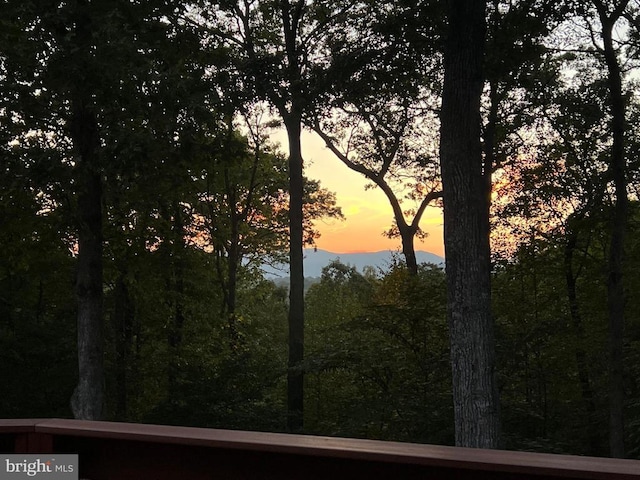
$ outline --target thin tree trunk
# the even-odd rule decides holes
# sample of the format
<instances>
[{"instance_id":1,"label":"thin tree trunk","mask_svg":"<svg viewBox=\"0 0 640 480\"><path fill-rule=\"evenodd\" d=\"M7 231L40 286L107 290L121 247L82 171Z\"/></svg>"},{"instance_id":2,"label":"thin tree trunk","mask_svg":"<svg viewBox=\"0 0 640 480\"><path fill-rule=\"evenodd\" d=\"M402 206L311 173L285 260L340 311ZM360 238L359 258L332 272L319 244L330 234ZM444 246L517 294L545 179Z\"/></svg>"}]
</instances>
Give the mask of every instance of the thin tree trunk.
<instances>
[{"instance_id":1,"label":"thin tree trunk","mask_svg":"<svg viewBox=\"0 0 640 480\"><path fill-rule=\"evenodd\" d=\"M229 332L230 349L234 353L240 353L244 347L244 342L239 329L237 313L236 314L237 306L238 270L241 262L240 247L237 219L232 218L232 226L231 241L227 253L227 286L225 298L226 304L226 310Z\"/></svg>"},{"instance_id":2,"label":"thin tree trunk","mask_svg":"<svg viewBox=\"0 0 640 480\"><path fill-rule=\"evenodd\" d=\"M491 208L492 180L492 173L496 167L496 154L495 150L496 132L498 120L498 112L499 102L496 82L491 82L489 95L490 105L487 124L485 129L484 138L484 161L483 172L485 188L485 193L487 200L487 208Z\"/></svg>"},{"instance_id":3,"label":"thin tree trunk","mask_svg":"<svg viewBox=\"0 0 640 480\"><path fill-rule=\"evenodd\" d=\"M115 301L113 321L115 333L116 370L115 377L116 400L115 417L119 420L123 421L127 419L128 407L129 375L128 373L130 364L132 360L133 320L133 311L129 292L125 280L125 272L121 271L116 281L114 296Z\"/></svg>"},{"instance_id":4,"label":"thin tree trunk","mask_svg":"<svg viewBox=\"0 0 640 480\"><path fill-rule=\"evenodd\" d=\"M615 195L615 202L611 228L611 244L609 254L608 279L609 347L610 435L610 456L615 457L625 457L624 434L623 344L624 324L624 285L623 280L624 242L628 213L628 204L624 139L625 131L625 103L622 90L622 80L621 71L614 45L613 32L616 22L623 12L628 1L617 2L615 10L609 15L603 2L599 1L595 2L600 18L602 29L605 61L607 66L610 98L611 128L613 141L609 165L609 172L614 183Z\"/></svg>"},{"instance_id":5,"label":"thin tree trunk","mask_svg":"<svg viewBox=\"0 0 640 480\"><path fill-rule=\"evenodd\" d=\"M224 297L229 331L230 347L232 352L237 353L241 350L242 341L238 326L236 313L237 301L237 294L238 272L242 258L241 257L240 235L239 230L241 223L246 220L246 212L249 208L250 198L248 200L243 212L238 212L238 201L236 197L236 187L230 179L228 165L224 166L224 175L225 189L229 199L230 237L227 249L227 284ZM252 175L249 197L250 197L253 190L253 180L254 172ZM229 131L231 134L231 127Z\"/></svg>"},{"instance_id":6,"label":"thin tree trunk","mask_svg":"<svg viewBox=\"0 0 640 480\"><path fill-rule=\"evenodd\" d=\"M624 345L623 341L624 331L624 305L625 301L622 269L624 260L624 242L626 218L626 208L620 205L622 201L618 200L615 210L612 231L612 243L610 248L608 285L608 305L610 338L609 342L610 364L609 376L610 404L610 453L611 457L625 458L624 430L624 389L623 378L624 366L623 351Z\"/></svg>"},{"instance_id":7,"label":"thin tree trunk","mask_svg":"<svg viewBox=\"0 0 640 480\"><path fill-rule=\"evenodd\" d=\"M600 432L597 421L597 409L594 398L594 394L589 374L587 354L585 350L585 333L577 297L576 275L574 273L574 254L577 242L577 234L569 231L564 251L564 271L571 322L577 343L575 353L578 377L580 384L582 399L584 403L587 415L585 420L589 447L588 455L599 455L601 450L600 441Z\"/></svg>"},{"instance_id":8,"label":"thin tree trunk","mask_svg":"<svg viewBox=\"0 0 640 480\"><path fill-rule=\"evenodd\" d=\"M288 317L289 331L288 381L287 386L287 427L290 432L299 432L303 430L304 382L304 373L302 367L304 355L304 282L303 259L303 213L304 191L303 160L301 148L302 116L307 100L305 96L301 63L303 59L298 43L301 39L299 28L303 19L305 2L301 1L292 2L285 0L278 2L282 19L286 62L285 73L289 85L286 99L273 92L271 97L283 120L287 131L289 147L289 232L290 236L289 249L290 276L289 311Z\"/></svg>"},{"instance_id":9,"label":"thin tree trunk","mask_svg":"<svg viewBox=\"0 0 640 480\"><path fill-rule=\"evenodd\" d=\"M241 346L241 339L236 315L237 301L237 283L238 271L240 260L238 249L238 239L236 234L232 232L232 238L230 247L228 251L228 260L227 271L228 279L226 305L228 323L230 338L230 347L233 352L237 352Z\"/></svg>"},{"instance_id":10,"label":"thin tree trunk","mask_svg":"<svg viewBox=\"0 0 640 480\"><path fill-rule=\"evenodd\" d=\"M483 171L481 135L480 100L483 84L482 68L485 33L485 2L480 0L452 0L447 2L449 27L444 54L444 84L441 114L441 165L444 199L444 235L448 297L448 317L450 333L456 445L470 447L497 448L500 443L499 405L495 374L495 350L490 295L490 258L488 209Z\"/></svg>"},{"instance_id":11,"label":"thin tree trunk","mask_svg":"<svg viewBox=\"0 0 640 480\"><path fill-rule=\"evenodd\" d=\"M288 407L288 430L292 432L302 431L303 424L304 373L301 366L304 355L304 286L303 253L303 164L301 149L301 123L300 118L292 117L285 122L287 129L289 145L289 190L290 200L289 211L290 233L290 250L289 254L290 266L289 342L287 403Z\"/></svg>"},{"instance_id":12,"label":"thin tree trunk","mask_svg":"<svg viewBox=\"0 0 640 480\"><path fill-rule=\"evenodd\" d=\"M184 239L184 226L181 208L178 201L174 201L172 206L173 214L173 242L170 261L170 264L173 271L173 283L169 285L172 290L171 295L174 299L173 304L173 321L168 332L168 343L171 353L168 378L169 382L169 392L177 390L178 364L180 350L183 340L183 329L185 321L184 308L184 278L185 274L184 259L185 250Z\"/></svg>"},{"instance_id":13,"label":"thin tree trunk","mask_svg":"<svg viewBox=\"0 0 640 480\"><path fill-rule=\"evenodd\" d=\"M159 205L160 215L166 222L171 224L171 232L167 233L165 240L160 246L166 267L165 275L166 305L172 312L172 318L166 330L166 337L168 349L168 362L166 367L167 383L170 397L177 389L178 384L180 351L183 341L183 327L185 322L184 305L185 253L184 226L180 202L174 199L169 205L162 200Z\"/></svg>"}]
</instances>

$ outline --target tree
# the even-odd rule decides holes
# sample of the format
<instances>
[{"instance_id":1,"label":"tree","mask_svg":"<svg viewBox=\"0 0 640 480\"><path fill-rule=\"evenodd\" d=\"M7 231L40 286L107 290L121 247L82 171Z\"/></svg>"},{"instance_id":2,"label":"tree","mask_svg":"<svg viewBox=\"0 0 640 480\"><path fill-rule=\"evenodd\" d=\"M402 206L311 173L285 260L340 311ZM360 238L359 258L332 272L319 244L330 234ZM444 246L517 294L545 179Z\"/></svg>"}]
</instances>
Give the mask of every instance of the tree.
<instances>
[{"instance_id":1,"label":"tree","mask_svg":"<svg viewBox=\"0 0 640 480\"><path fill-rule=\"evenodd\" d=\"M486 83L483 101L484 124L483 133L484 173L487 197L490 203L493 189L493 176L507 163L517 163L519 156L526 147L521 135L522 129L535 122L533 111L537 106L531 93L541 84L549 83L553 76L545 63L548 53L548 46L544 44L549 35L566 17L569 7L566 2L554 2L546 0L506 2L499 0L487 1L487 41L484 66Z\"/></svg>"},{"instance_id":2,"label":"tree","mask_svg":"<svg viewBox=\"0 0 640 480\"><path fill-rule=\"evenodd\" d=\"M425 144L428 134L419 127L427 119L415 110L421 110L406 99L399 104L392 101L379 109L368 110L366 106L355 106L355 110L350 112L347 106L344 111L332 115L334 120L339 115L343 115L338 128L346 137L341 143L328 133L329 129L326 124L316 123L314 129L333 153L349 168L361 174L383 191L392 208L394 225L386 234L400 237L405 260L411 274L416 275L418 270L414 242L415 237L425 237L419 225L426 208L442 196L436 160ZM413 206L403 210L402 200L413 202Z\"/></svg>"},{"instance_id":3,"label":"tree","mask_svg":"<svg viewBox=\"0 0 640 480\"><path fill-rule=\"evenodd\" d=\"M53 189L45 181L37 188L51 197L55 209L66 210L75 230L73 242L77 242L76 294L77 298L79 383L72 401L74 415L83 418L101 418L104 403L103 344L103 285L104 203L110 191L139 160L135 148L143 143L140 139L154 136L153 129L164 116L153 117L150 111L158 105L167 114L172 98L155 96L174 71L179 78L181 62L171 65L175 70L164 70L158 54L169 43L184 40L182 35L167 35L169 27L163 17L181 6L173 3L135 5L128 2L91 2L83 0L61 4L44 0L31 2L5 2L9 29L3 43L8 74L7 83L13 96L6 96L8 117L16 129L13 140L22 146L29 143L28 138L37 138L49 148L38 160L64 175L53 177ZM127 128L136 125L135 134Z\"/></svg>"},{"instance_id":4,"label":"tree","mask_svg":"<svg viewBox=\"0 0 640 480\"><path fill-rule=\"evenodd\" d=\"M78 418L99 419L102 415L104 389L102 341L102 185L97 114L93 98L96 94L95 73L91 49L93 45L91 18L86 1L79 1L71 5L58 7L47 2L31 2L20 5L8 5L10 22L19 45L9 50L10 78L22 81L23 89L18 82L12 86L17 92L18 101L11 107L22 120L26 129L20 135L28 135L28 129L53 129L60 140L66 137L70 142L66 159L73 167L69 170L77 195L74 215L77 229L77 247L78 253L75 286L77 302L78 350L79 382L72 399L73 414ZM58 111L35 110L39 102L60 102ZM17 53L28 56L23 63L10 55ZM33 117L52 119L32 122ZM34 67L35 71L24 69L26 65ZM55 125L56 120L63 124L62 129ZM64 76L59 74L66 68Z\"/></svg>"},{"instance_id":5,"label":"tree","mask_svg":"<svg viewBox=\"0 0 640 480\"><path fill-rule=\"evenodd\" d=\"M590 345L589 334L593 308L585 308L582 301L586 266L593 255L594 232L606 216L606 184L601 176L605 168L607 128L602 119L602 82L593 78L589 65L576 65L575 84L564 84L559 73L559 64L553 61L547 72L548 80L543 87L530 89L532 97L545 98L542 103L535 102L532 107L536 120L528 129L528 136L534 143L518 161L504 167L501 172L501 182L504 186L499 189L499 199L496 205L500 222L508 221L513 214L518 220L513 222L511 241L531 250L542 244L553 251L564 297L561 301L565 305L576 371L576 385L581 397L580 409L588 420L584 435L587 445L585 453L593 455L601 454L601 430L596 385L597 372L592 366L595 353ZM541 247L541 257L546 253Z\"/></svg>"},{"instance_id":6,"label":"tree","mask_svg":"<svg viewBox=\"0 0 640 480\"><path fill-rule=\"evenodd\" d=\"M626 117L626 108L623 87L622 69L615 44L615 34L616 24L621 20L630 0L622 0L611 5L601 0L593 0L601 26L602 48L595 44L603 56L606 67L611 120L610 124L612 143L608 168L615 192L613 219L611 225L611 241L608 264L608 298L610 342L610 452L613 457L625 457L624 438L624 429L623 342L625 299L623 276L624 254L624 243L628 220L629 203L628 196L627 165L625 149Z\"/></svg>"},{"instance_id":7,"label":"tree","mask_svg":"<svg viewBox=\"0 0 640 480\"><path fill-rule=\"evenodd\" d=\"M288 177L287 158L269 143L264 131L268 127L261 124L259 116L254 119L244 118L244 124L249 133L245 138L231 121L221 142L220 150L212 153L209 160L209 167L202 177L202 190L196 210L202 223L202 246L213 250L224 300L221 312L228 317L231 342L238 347L239 338L235 324L237 288L241 273L270 260L279 260L287 249L289 233L287 181ZM320 186L319 182L310 180L304 177L303 240L304 245L313 245L320 234L314 227L314 222L322 218L344 218L333 194Z\"/></svg>"},{"instance_id":8,"label":"tree","mask_svg":"<svg viewBox=\"0 0 640 480\"><path fill-rule=\"evenodd\" d=\"M538 95L537 102L544 98L545 105L538 107L541 119L551 118L552 130L546 132L547 140L537 136L540 150L550 153L546 146L548 138L559 134L553 156L563 150L558 170L562 178L553 191L565 208L557 208L558 201L553 201L551 210L555 212L554 226L564 228L566 243L567 286L572 305L574 324L580 325L575 289L576 285L572 265L576 248L582 237L592 235L583 226L612 213L610 223L606 228L612 232L607 272L610 337L609 347L611 391L611 451L613 456L622 456L624 449L624 393L622 386L623 364L622 360L625 305L625 294L622 282L625 232L628 214L628 199L630 180L628 161L629 142L628 109L631 87L627 86L626 72L634 67L634 59L626 57L619 45L628 44L627 34L613 34L616 25L624 24L630 16L629 2L615 2L611 4L595 1L590 5L573 6L577 9L571 12L574 24L560 24L550 42L556 48L549 51L560 65L570 65L573 70L571 74L560 75L560 67L555 67L556 73L550 77L550 85L537 87ZM537 191L548 188L551 184L541 176L528 183L538 185ZM558 38L569 32L575 37L572 42L558 42ZM581 383L588 385L588 377L582 368ZM557 174L547 170L548 179L557 178ZM589 388L585 388L585 400L591 396ZM554 113L552 105L563 110ZM538 119L538 128L546 128ZM530 198L529 206L537 202ZM581 119L573 117L578 111ZM547 231L554 230L547 225ZM598 437L597 431L591 437Z\"/></svg>"},{"instance_id":9,"label":"tree","mask_svg":"<svg viewBox=\"0 0 640 480\"><path fill-rule=\"evenodd\" d=\"M447 303L450 331L453 392L457 446L497 448L500 442L499 405L495 375L494 342L490 298L489 212L483 177L482 149L480 139L480 101L483 85L482 71L485 31L485 1L462 0L448 2L447 17L448 27L444 46L444 81L441 114L440 156L444 206L444 235L448 297Z\"/></svg>"},{"instance_id":10,"label":"tree","mask_svg":"<svg viewBox=\"0 0 640 480\"><path fill-rule=\"evenodd\" d=\"M410 272L416 276L418 269L413 238L426 236L419 226L425 209L441 197L437 147L437 95L434 91L439 88L441 59L437 51L439 40L434 32L440 15L435 6L418 6L404 2L392 2L384 7L385 14L380 14L380 3L370 4L372 11L365 10L359 17L359 39L357 43L349 39L350 33L345 29L331 39L331 62L336 73L333 79L334 88L325 94L317 112L307 117L307 121L333 154L348 168L363 175L385 194L393 211L393 226L386 234L392 237L400 236L403 254ZM408 208L402 204L407 201L412 203Z\"/></svg>"},{"instance_id":11,"label":"tree","mask_svg":"<svg viewBox=\"0 0 640 480\"><path fill-rule=\"evenodd\" d=\"M326 87L321 80L325 77L322 53L333 27L343 28L346 15L356 2L346 1L309 2L305 0L291 1L252 1L230 2L214 6L205 1L204 9L199 12L201 19L195 21L207 29L212 36L227 45L231 52L235 66L249 95L268 102L278 112L287 132L289 148L288 176L290 237L289 250L290 281L289 324L289 388L288 393L289 429L296 432L303 428L303 384L304 373L300 366L304 356L304 332L303 213L304 195L303 162L301 147L302 118Z\"/></svg>"}]
</instances>

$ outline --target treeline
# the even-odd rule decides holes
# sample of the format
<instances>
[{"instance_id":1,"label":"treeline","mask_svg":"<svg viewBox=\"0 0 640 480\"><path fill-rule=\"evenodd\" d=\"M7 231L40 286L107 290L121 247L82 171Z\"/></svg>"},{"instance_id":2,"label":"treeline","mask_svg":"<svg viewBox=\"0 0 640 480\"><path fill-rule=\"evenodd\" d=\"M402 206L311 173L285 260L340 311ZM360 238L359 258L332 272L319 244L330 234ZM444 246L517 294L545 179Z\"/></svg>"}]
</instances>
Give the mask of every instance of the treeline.
<instances>
[{"instance_id":1,"label":"treeline","mask_svg":"<svg viewBox=\"0 0 640 480\"><path fill-rule=\"evenodd\" d=\"M464 445L638 456L639 447L637 275L638 108L637 77L640 30L638 1L477 1L180 1L32 0L0 4L0 301L1 417L61 416L335 434ZM387 271L361 273L333 263L304 296L303 247L317 239L316 219L343 217L333 194L305 176L300 134L305 127L319 135L333 154L384 192L394 213L387 234L400 239L402 260ZM416 264L414 245L427 206L444 206L446 271ZM264 280L255 263L286 258L291 266L288 290ZM287 155L267 140L276 126L287 130Z\"/></svg>"}]
</instances>

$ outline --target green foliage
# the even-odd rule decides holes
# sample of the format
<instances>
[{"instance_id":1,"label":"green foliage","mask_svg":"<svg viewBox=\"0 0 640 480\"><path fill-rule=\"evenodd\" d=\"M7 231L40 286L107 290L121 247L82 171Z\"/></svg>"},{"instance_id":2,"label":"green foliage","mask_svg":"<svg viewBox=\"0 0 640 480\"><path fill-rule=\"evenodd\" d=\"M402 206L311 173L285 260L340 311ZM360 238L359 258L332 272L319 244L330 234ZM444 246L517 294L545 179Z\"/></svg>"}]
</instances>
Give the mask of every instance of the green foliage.
<instances>
[{"instance_id":1,"label":"green foliage","mask_svg":"<svg viewBox=\"0 0 640 480\"><path fill-rule=\"evenodd\" d=\"M514 259L497 268L494 277L494 311L497 328L497 346L505 435L508 447L512 449L605 455L608 451L607 423L608 417L608 363L606 286L601 271L607 248L607 237L594 232L604 232L601 222L591 219L574 226L579 237L572 263L576 283L578 320L572 315L566 277L567 271L564 237L522 245ZM637 241L628 242L629 268L625 271L629 284L629 301L625 313L628 322L625 334L625 375L629 397L625 412L630 426L637 421L636 383L638 319L633 290L638 278L634 264L637 253ZM630 427L626 434L631 450L637 449L638 440ZM636 226L634 221L630 237L635 239Z\"/></svg>"},{"instance_id":2,"label":"green foliage","mask_svg":"<svg viewBox=\"0 0 640 480\"><path fill-rule=\"evenodd\" d=\"M283 292L270 282L256 280L251 287L251 305L240 313L238 324L243 340L243 348L239 352L231 348L225 318L213 317L203 324L203 316L191 317L184 327L183 342L177 355L172 361L177 362L177 376L173 389L161 388L161 398L152 399L151 407L137 419L144 421L187 425L259 430L282 430L284 426L284 386L286 358L286 308ZM148 369L156 368L160 365L168 365L167 352L156 352L152 358L144 357ZM148 379L152 381L164 377L161 372L148 371ZM213 299L199 297L190 299L194 303L204 305Z\"/></svg>"},{"instance_id":3,"label":"green foliage","mask_svg":"<svg viewBox=\"0 0 640 480\"><path fill-rule=\"evenodd\" d=\"M11 176L3 176L1 181L12 178L14 186L0 185L0 243L2 250L0 257L0 393L0 417L11 418L46 416L67 417L70 413L68 400L74 385L77 366L75 355L76 343L72 289L74 262L69 256L64 240L59 235L60 220L57 215L44 213L25 185L21 189Z\"/></svg>"},{"instance_id":4,"label":"green foliage","mask_svg":"<svg viewBox=\"0 0 640 480\"><path fill-rule=\"evenodd\" d=\"M450 382L444 296L444 276L441 270L432 266L421 266L415 278L400 264L396 264L380 278L360 275L354 268L335 262L324 269L320 283L313 285L307 295L308 337L309 353L306 363L307 375L308 427L312 432L372 438L442 443L451 442L451 419Z\"/></svg>"}]
</instances>

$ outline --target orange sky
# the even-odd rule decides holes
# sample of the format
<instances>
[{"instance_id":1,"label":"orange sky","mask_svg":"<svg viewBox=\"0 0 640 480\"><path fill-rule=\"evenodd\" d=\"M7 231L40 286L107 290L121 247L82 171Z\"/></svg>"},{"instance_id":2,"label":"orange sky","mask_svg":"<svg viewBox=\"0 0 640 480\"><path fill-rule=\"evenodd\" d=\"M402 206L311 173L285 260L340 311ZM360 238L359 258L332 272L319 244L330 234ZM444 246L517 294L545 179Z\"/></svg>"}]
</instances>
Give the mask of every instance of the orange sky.
<instances>
[{"instance_id":1,"label":"orange sky","mask_svg":"<svg viewBox=\"0 0 640 480\"><path fill-rule=\"evenodd\" d=\"M323 236L317 241L318 248L337 253L370 252L385 250L399 251L401 248L400 239L389 239L381 234L391 226L393 216L391 208L384 194L378 188L365 190L366 181L363 176L350 170L335 157L315 134L304 132L302 140L303 155L305 160L305 173L310 178L320 180L322 186L336 193L338 203L346 217L346 221L335 221L319 222L317 226ZM428 208L421 222L421 228L429 234L425 241L416 240L416 250L424 250L442 256L444 255L441 209L435 208ZM273 136L273 140L280 142L283 151L287 152L286 135L282 132Z\"/></svg>"}]
</instances>

